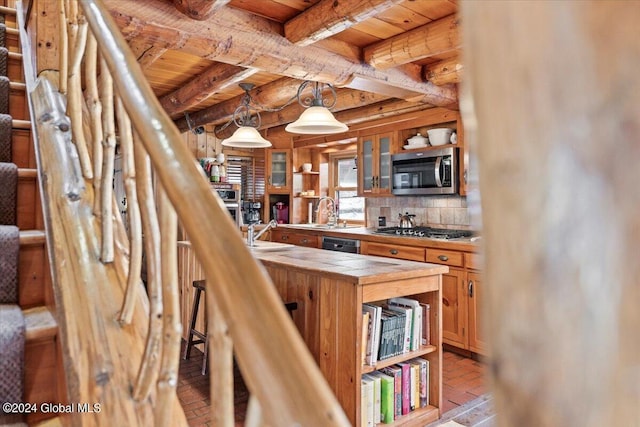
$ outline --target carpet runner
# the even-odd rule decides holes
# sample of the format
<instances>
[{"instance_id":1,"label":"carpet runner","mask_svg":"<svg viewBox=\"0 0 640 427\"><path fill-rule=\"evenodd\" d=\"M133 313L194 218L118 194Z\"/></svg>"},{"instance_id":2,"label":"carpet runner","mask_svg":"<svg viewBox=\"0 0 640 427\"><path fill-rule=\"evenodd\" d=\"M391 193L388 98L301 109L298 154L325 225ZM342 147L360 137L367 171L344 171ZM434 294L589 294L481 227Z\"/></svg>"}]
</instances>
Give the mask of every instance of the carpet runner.
<instances>
[{"instance_id":1,"label":"carpet runner","mask_svg":"<svg viewBox=\"0 0 640 427\"><path fill-rule=\"evenodd\" d=\"M19 230L16 226L18 170L16 164L12 163L12 119L9 113L10 84L7 74L8 51L5 46L5 34L4 15L0 14L0 84L0 425L22 425L23 415L19 413L5 413L2 403L22 403L24 394L24 359L26 326L23 312L18 305L18 272L20 244L19 239Z\"/></svg>"}]
</instances>

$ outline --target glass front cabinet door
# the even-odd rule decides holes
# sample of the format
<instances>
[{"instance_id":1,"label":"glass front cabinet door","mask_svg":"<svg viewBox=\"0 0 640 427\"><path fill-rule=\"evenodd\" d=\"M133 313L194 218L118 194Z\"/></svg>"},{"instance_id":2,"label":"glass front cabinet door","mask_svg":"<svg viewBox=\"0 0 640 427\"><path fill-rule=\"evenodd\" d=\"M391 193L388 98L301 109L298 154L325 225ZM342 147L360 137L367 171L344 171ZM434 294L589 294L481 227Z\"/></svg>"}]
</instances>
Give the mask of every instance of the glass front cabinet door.
<instances>
[{"instance_id":1,"label":"glass front cabinet door","mask_svg":"<svg viewBox=\"0 0 640 427\"><path fill-rule=\"evenodd\" d=\"M291 161L290 150L286 149L282 150L274 149L267 149L267 165L268 169L267 174L267 184L269 193L278 192L288 192L291 186Z\"/></svg>"},{"instance_id":2,"label":"glass front cabinet door","mask_svg":"<svg viewBox=\"0 0 640 427\"><path fill-rule=\"evenodd\" d=\"M391 146L393 133L387 133L362 137L358 141L358 187L359 195L363 196L368 195L387 195L391 193Z\"/></svg>"}]
</instances>

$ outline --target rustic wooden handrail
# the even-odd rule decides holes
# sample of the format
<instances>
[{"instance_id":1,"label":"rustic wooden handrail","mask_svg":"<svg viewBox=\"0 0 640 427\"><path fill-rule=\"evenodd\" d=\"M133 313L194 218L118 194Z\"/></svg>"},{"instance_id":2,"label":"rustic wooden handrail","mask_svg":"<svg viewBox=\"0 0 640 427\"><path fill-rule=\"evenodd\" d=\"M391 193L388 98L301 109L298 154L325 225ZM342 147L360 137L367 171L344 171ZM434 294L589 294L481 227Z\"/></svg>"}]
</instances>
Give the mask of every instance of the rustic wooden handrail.
<instances>
[{"instance_id":1,"label":"rustic wooden handrail","mask_svg":"<svg viewBox=\"0 0 640 427\"><path fill-rule=\"evenodd\" d=\"M184 143L179 132L154 95L128 46L101 0L59 1L60 8L69 5L65 22L70 32L60 38L69 42L68 60L61 58L60 70L68 70L68 77L47 73L39 77L38 94L32 94L32 117L37 123L38 166L47 177L42 190L48 237L57 247L50 252L62 321L61 333L68 369L69 397L71 401L102 403L105 410L86 423L97 425L149 425L185 425L184 414L176 414L175 379L176 342L180 337L177 315L175 264L176 236L166 230L176 229L173 208L184 227L207 278L207 298L209 331L215 331L215 315L225 320L239 366L252 396L252 407L273 425L349 425L348 420L290 319L264 268L254 259ZM128 274L137 274L136 262L117 211L111 210L110 191L102 182L112 180L107 171L113 158L113 103L117 103L121 138L131 122L136 171L127 170L127 183L135 181L142 209L147 254L162 251L162 261L156 258L147 273L158 278L149 278L149 298L134 289L141 285ZM82 71L87 82L89 105L93 121L102 116L103 125L82 126L83 98L78 86ZM147 161L152 165L160 201L153 204L145 169L140 169ZM151 227L149 204L160 207L161 231ZM96 44L100 61L101 85L93 83ZM70 120L64 117L60 91L66 91ZM80 174L87 180L97 175L102 183L84 186ZM124 354L127 345L131 354L127 354L137 367L126 366ZM112 76L116 101L109 94L108 74ZM86 50L90 54L84 71L79 65ZM27 76L27 88L31 94L37 85ZM55 169L62 161L74 166L66 170ZM23 34L23 52L29 51L27 34ZM100 100L96 99L95 87L101 87ZM157 322L165 329L162 335L158 334ZM125 304L125 294L136 302ZM84 423L89 415L77 415ZM127 388L134 383L133 393ZM70 141L78 143L71 149Z\"/></svg>"}]
</instances>

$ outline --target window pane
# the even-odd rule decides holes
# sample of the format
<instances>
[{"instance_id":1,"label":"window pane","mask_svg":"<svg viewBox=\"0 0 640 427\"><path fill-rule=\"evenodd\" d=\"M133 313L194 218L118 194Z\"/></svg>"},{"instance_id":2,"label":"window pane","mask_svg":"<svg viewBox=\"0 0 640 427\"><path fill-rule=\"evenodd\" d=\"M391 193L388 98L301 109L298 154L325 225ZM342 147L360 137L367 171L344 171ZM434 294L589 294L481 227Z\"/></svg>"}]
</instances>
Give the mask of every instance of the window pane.
<instances>
[{"instance_id":1,"label":"window pane","mask_svg":"<svg viewBox=\"0 0 640 427\"><path fill-rule=\"evenodd\" d=\"M336 197L338 208L338 218L341 220L355 220L364 221L364 197L357 197L357 191L353 190L348 191L336 191Z\"/></svg>"},{"instance_id":2,"label":"window pane","mask_svg":"<svg viewBox=\"0 0 640 427\"><path fill-rule=\"evenodd\" d=\"M354 158L345 158L343 159L338 159L338 180L337 187L357 187L357 173L356 166Z\"/></svg>"}]
</instances>

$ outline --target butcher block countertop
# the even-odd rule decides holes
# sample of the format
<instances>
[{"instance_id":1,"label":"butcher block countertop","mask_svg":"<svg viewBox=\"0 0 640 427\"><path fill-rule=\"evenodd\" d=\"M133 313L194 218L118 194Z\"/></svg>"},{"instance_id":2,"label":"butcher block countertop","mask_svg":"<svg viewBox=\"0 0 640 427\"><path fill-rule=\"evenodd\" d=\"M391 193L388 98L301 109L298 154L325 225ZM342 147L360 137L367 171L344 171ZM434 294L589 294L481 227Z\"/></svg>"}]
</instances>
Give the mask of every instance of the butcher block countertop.
<instances>
[{"instance_id":1,"label":"butcher block countertop","mask_svg":"<svg viewBox=\"0 0 640 427\"><path fill-rule=\"evenodd\" d=\"M255 257L265 266L284 267L290 270L317 274L323 277L346 281L360 285L416 278L440 274L449 272L448 266L435 264L394 259L383 257L355 254L331 251L266 241L256 241L257 246L251 250Z\"/></svg>"},{"instance_id":2,"label":"butcher block countertop","mask_svg":"<svg viewBox=\"0 0 640 427\"><path fill-rule=\"evenodd\" d=\"M395 236L386 234L375 234L375 229L362 227L333 227L329 228L319 227L312 227L306 224L283 224L278 226L278 228L317 235L331 236L356 239L364 241L420 247L454 250L469 252L478 252L480 240L473 241L469 238L448 239L417 238L402 236Z\"/></svg>"}]
</instances>

